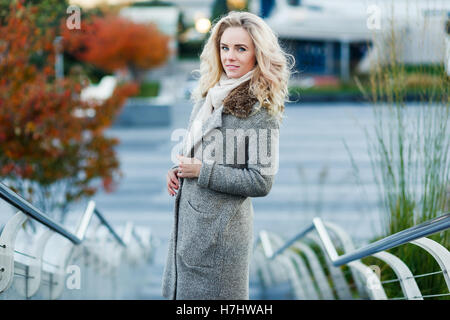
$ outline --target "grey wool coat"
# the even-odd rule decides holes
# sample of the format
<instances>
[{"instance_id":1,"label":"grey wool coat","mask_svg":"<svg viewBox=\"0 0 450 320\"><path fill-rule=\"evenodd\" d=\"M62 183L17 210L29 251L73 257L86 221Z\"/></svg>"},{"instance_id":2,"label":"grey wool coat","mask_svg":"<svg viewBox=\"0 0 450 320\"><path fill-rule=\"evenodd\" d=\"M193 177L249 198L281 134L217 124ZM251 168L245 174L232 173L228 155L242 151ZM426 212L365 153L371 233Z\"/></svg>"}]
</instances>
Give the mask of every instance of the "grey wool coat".
<instances>
[{"instance_id":1,"label":"grey wool coat","mask_svg":"<svg viewBox=\"0 0 450 320\"><path fill-rule=\"evenodd\" d=\"M180 178L180 187L175 199L173 228L171 233L162 284L162 295L169 299L188 299L192 300L221 299L249 299L249 268L253 244L253 210L251 198L266 196L270 191L278 165L279 121L269 114L265 108L259 108L259 101L249 93L249 80L232 90L226 98L220 108L215 109L208 121L202 128L201 144L202 148L202 164L198 178ZM203 104L204 99L195 104L190 116L189 129L197 113ZM190 153L184 155L190 157L195 156L193 147Z\"/></svg>"}]
</instances>

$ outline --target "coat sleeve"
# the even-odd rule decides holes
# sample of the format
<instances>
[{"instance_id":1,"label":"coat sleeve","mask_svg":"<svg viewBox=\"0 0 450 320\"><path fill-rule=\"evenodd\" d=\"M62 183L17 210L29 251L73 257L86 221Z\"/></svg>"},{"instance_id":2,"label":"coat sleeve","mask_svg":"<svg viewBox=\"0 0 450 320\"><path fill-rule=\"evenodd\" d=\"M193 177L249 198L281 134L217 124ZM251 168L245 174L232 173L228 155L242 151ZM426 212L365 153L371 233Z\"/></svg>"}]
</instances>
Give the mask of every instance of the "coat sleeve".
<instances>
[{"instance_id":1,"label":"coat sleeve","mask_svg":"<svg viewBox=\"0 0 450 320\"><path fill-rule=\"evenodd\" d=\"M215 160L203 160L198 179L199 186L220 192L247 197L259 197L266 196L271 189L275 174L278 169L279 131L279 122L274 118L267 115L258 122L256 127L260 129L266 129L267 134L266 139L263 134L258 134L258 144L257 148L248 148L248 158L257 160L250 163L244 168L236 168L217 163ZM267 147L261 153L261 140L264 139ZM270 153L270 156L264 155L264 151Z\"/></svg>"}]
</instances>

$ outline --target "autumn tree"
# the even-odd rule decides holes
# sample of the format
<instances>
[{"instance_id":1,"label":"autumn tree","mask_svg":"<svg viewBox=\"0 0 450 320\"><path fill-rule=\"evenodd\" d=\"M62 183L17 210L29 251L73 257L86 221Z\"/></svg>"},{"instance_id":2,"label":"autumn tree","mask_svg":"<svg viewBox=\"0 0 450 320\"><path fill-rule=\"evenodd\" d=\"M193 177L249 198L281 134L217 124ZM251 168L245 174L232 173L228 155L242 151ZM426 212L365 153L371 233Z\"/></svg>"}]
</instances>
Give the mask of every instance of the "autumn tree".
<instances>
[{"instance_id":1,"label":"autumn tree","mask_svg":"<svg viewBox=\"0 0 450 320\"><path fill-rule=\"evenodd\" d=\"M39 28L44 29L57 27L61 18L66 16L66 10L69 5L68 0L0 0L0 23L1 25L5 24L10 12L10 7L11 3L20 3L24 6L31 6L35 7L36 13L36 19L35 23Z\"/></svg>"},{"instance_id":2,"label":"autumn tree","mask_svg":"<svg viewBox=\"0 0 450 320\"><path fill-rule=\"evenodd\" d=\"M160 32L155 24L151 23L147 24L138 24L121 17L112 15L107 15L104 17L95 17L89 21L82 21L81 30L64 30L63 35L65 51L82 61L90 63L106 71L111 72L120 69L127 68L136 82L141 83L147 70L162 65L167 59L169 55L169 37Z\"/></svg>"},{"instance_id":3,"label":"autumn tree","mask_svg":"<svg viewBox=\"0 0 450 320\"><path fill-rule=\"evenodd\" d=\"M37 7L24 6L19 2L10 5L10 13L6 19L6 24L0 27L0 176L5 183L44 211L62 220L73 202L93 195L102 187L107 191L112 191L120 176L119 163L114 150L119 140L104 136L104 130L111 125L127 97L136 93L137 89L136 84L124 84L117 87L111 97L102 103L83 102L80 98L80 92L88 83L72 75L62 79L54 79L54 53L53 42L57 29L48 28L45 32L36 26ZM31 58L35 52L47 52L44 65L40 66L30 63Z\"/></svg>"}]
</instances>

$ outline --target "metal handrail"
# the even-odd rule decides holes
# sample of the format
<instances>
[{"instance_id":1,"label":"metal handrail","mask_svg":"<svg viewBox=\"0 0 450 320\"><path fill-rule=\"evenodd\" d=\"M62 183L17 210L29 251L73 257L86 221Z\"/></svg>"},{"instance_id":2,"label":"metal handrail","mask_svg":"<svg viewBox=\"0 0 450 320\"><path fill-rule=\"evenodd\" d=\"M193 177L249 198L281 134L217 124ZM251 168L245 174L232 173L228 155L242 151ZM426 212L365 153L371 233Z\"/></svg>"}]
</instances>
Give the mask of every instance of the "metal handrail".
<instances>
[{"instance_id":1,"label":"metal handrail","mask_svg":"<svg viewBox=\"0 0 450 320\"><path fill-rule=\"evenodd\" d=\"M77 230L77 236L82 240L83 240L87 231L88 226L94 214L97 216L100 221L100 223L104 225L113 236L120 245L126 247L126 245L120 236L118 236L116 232L106 220L99 210L96 207L95 201L91 200L88 204L84 214L80 223Z\"/></svg>"},{"instance_id":2,"label":"metal handrail","mask_svg":"<svg viewBox=\"0 0 450 320\"><path fill-rule=\"evenodd\" d=\"M120 244L125 247L127 246L122 239L117 234L98 209L95 208L95 202L91 200L89 203L82 220L81 221L76 235L72 233L38 209L21 196L13 191L1 182L0 183L0 198L4 199L7 202L57 233L63 236L75 244L79 245L83 241L88 226L93 214L94 214L98 217L100 221Z\"/></svg>"},{"instance_id":3,"label":"metal handrail","mask_svg":"<svg viewBox=\"0 0 450 320\"><path fill-rule=\"evenodd\" d=\"M145 248L145 246L141 237L142 236L140 236L136 233L136 229L134 227L132 230L132 235L142 248Z\"/></svg>"},{"instance_id":4,"label":"metal handrail","mask_svg":"<svg viewBox=\"0 0 450 320\"><path fill-rule=\"evenodd\" d=\"M107 221L101 213L96 207L94 211L94 212L101 222L109 231L117 241L120 244L125 247L126 247L126 245L122 239L115 231L112 227Z\"/></svg>"},{"instance_id":5,"label":"metal handrail","mask_svg":"<svg viewBox=\"0 0 450 320\"><path fill-rule=\"evenodd\" d=\"M277 250L273 252L269 241L265 241L266 235L264 231L260 235L256 244L261 241L266 257L272 260L310 232L316 230L333 265L337 267L353 261L358 260L382 251L390 249L409 242L435 233L450 228L450 211L438 217L394 234L349 253L339 256L326 229L324 224L320 218L314 218L311 224L302 231L293 237Z\"/></svg>"},{"instance_id":6,"label":"metal handrail","mask_svg":"<svg viewBox=\"0 0 450 320\"><path fill-rule=\"evenodd\" d=\"M7 202L24 213L33 218L42 224L71 241L73 243L78 245L83 241L65 228L57 222L50 218L46 215L40 210L35 207L20 195L14 192L0 181L0 197Z\"/></svg>"}]
</instances>

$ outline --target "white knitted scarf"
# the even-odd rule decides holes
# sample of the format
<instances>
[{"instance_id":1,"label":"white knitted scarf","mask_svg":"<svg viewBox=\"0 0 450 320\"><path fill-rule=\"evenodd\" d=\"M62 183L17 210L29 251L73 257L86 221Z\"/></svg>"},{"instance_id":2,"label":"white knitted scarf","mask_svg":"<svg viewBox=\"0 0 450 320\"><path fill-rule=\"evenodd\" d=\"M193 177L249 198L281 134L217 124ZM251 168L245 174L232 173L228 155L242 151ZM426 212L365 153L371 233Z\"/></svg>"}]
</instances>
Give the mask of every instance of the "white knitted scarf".
<instances>
[{"instance_id":1,"label":"white knitted scarf","mask_svg":"<svg viewBox=\"0 0 450 320\"><path fill-rule=\"evenodd\" d=\"M191 150L194 139L202 134L202 127L207 122L214 111L222 106L224 100L232 90L241 84L251 79L254 72L254 68L239 78L229 78L224 71L219 81L216 85L209 89L204 102L193 121L184 144L184 154L187 154L189 150Z\"/></svg>"}]
</instances>

